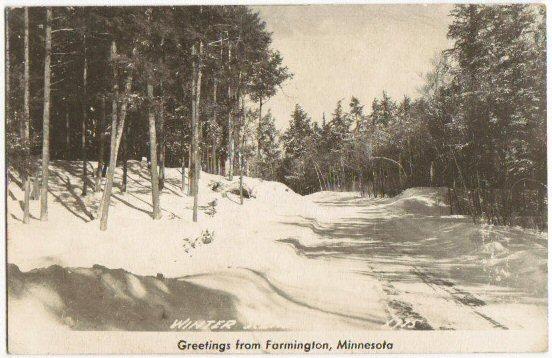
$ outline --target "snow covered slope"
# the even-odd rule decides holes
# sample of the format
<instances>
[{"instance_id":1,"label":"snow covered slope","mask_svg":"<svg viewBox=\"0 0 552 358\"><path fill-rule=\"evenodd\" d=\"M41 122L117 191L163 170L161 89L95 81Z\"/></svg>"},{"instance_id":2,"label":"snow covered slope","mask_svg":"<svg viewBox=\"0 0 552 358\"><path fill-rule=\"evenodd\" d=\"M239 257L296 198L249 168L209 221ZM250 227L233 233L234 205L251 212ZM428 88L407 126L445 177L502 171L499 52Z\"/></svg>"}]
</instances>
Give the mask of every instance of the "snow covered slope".
<instances>
[{"instance_id":1,"label":"snow covered slope","mask_svg":"<svg viewBox=\"0 0 552 358\"><path fill-rule=\"evenodd\" d=\"M254 195L240 206L238 196L227 191L236 185L238 178L232 184L222 177L201 172L199 223L192 223L192 198L179 190L180 169L167 169L166 185L161 198L163 218L157 221L151 219L151 203L147 166L138 162L130 162L127 192L123 194L115 187L107 232L99 231L99 220L93 220L102 193L91 194L83 199L80 195L79 163L54 162L53 169L48 222L33 221L28 225L22 224L19 203L23 195L14 181L9 187L10 198L8 202L8 261L24 271L56 265L73 268L84 268L99 265L113 269L121 268L137 275L155 275L160 272L166 277L181 277L192 283L232 293L237 318L244 324L261 329L294 329L324 327L333 322L336 327L359 327L378 329L386 324L385 306L377 280L351 274L348 267L314 262L296 254L292 248L277 241L298 234L303 237L316 236L311 230L287 224L317 210L315 206L282 184L245 177L245 184ZM347 300L359 289L365 290L367 299L357 306L350 307ZM199 237L207 231L214 235L212 242L204 243ZM31 213L35 218L38 214L38 202L32 202ZM306 322L301 312L306 310L313 313L310 321ZM122 172L117 170L115 182L120 184Z\"/></svg>"},{"instance_id":2,"label":"snow covered slope","mask_svg":"<svg viewBox=\"0 0 552 358\"><path fill-rule=\"evenodd\" d=\"M547 234L520 229L473 224L469 218L449 216L439 188L411 188L395 198L362 198L356 193L322 192L307 196L298 195L281 183L245 178L245 185L253 195L241 205L235 191L238 178L231 182L220 176L201 173L199 222L192 223L192 198L180 190L181 170L168 168L166 184L161 197L163 219L155 221L151 218L151 198L148 169L144 163L130 162L127 193L121 193L119 187L121 172L117 172L107 232L99 231L99 221L94 219L101 193L80 197L80 163L59 161L53 163L48 223L34 220L27 226L21 222L21 192L14 181L8 186L8 262L17 265L17 275L9 275L9 285L21 288L10 292L12 322L29 310L38 310L62 327L68 327L67 318L78 319L78 313L71 313L73 299L66 287L67 282L84 282L84 277L75 277L75 271L88 275L94 284L82 284L89 294L101 288L109 302L117 302L121 293L148 306L160 301L167 315L163 325L176 318L178 309L165 303L180 293L176 287L162 294L152 287L159 272L165 281L175 279L191 287L220 292L230 298L226 315L240 323L241 329L271 330L362 329L541 329L546 326ZM110 325L100 320L85 321L87 325L76 329L109 329ZM32 202L31 215L38 216L38 202ZM42 277L44 283L35 295L37 277ZM211 312L207 306L202 314L209 316ZM74 278L59 281L55 277Z\"/></svg>"}]
</instances>

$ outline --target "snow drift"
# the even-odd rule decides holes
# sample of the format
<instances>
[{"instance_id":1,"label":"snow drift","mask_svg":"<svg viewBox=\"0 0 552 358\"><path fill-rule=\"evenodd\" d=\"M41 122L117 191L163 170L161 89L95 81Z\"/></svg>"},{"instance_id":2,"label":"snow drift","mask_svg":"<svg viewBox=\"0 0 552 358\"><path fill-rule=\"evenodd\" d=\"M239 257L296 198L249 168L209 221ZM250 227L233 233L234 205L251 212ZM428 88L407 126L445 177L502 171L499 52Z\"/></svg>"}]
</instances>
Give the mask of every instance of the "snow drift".
<instances>
[{"instance_id":1,"label":"snow drift","mask_svg":"<svg viewBox=\"0 0 552 358\"><path fill-rule=\"evenodd\" d=\"M107 232L100 231L98 220L94 219L101 193L92 193L82 199L80 192L79 163L57 161L53 163L48 222L33 221L28 225L22 224L19 203L23 195L14 181L8 187L11 198L8 203L8 262L17 265L17 280L25 282L35 276L52 283L49 289L64 302L73 300L69 287L83 286L84 292L106 290L103 278L107 272L121 292L135 300L129 290L127 277L135 277L149 293L153 281L147 277L159 274L171 279L181 279L205 288L225 293L232 298L230 305L235 319L257 329L322 329L331 325L344 328L359 327L378 329L385 326L385 306L376 280L348 273L348 267L311 262L276 240L299 233L303 237L316 235L309 230L287 225L299 217L315 211L315 206L283 184L244 177L244 185L249 194L241 206L235 190L239 178L231 182L222 177L202 172L199 187L199 223L193 223L191 219L192 198L180 191L181 171L167 167L165 186L161 195L162 220L151 219L151 198L148 169L145 163L130 161L127 192L123 194L115 185ZM352 307L347 300L359 287L365 290L366 302ZM80 329L106 327L127 329L133 325L120 327L100 321L81 325ZM10 295L10 302L24 302L29 296L24 294ZM43 305L48 313L59 318L62 311ZM146 316L147 326L153 329L169 321L155 323ZM38 213L38 202L31 202L31 215ZM84 281L83 272L96 277L91 283ZM122 173L118 168L114 183L120 183ZM71 284L58 278L79 277ZM126 274L113 274L108 270L118 268ZM328 281L320 282L319 277L327 277ZM311 317L307 325L303 317ZM206 309L202 313L208 316L210 311Z\"/></svg>"},{"instance_id":2,"label":"snow drift","mask_svg":"<svg viewBox=\"0 0 552 358\"><path fill-rule=\"evenodd\" d=\"M57 161L53 162L48 223L33 220L28 226L21 222L22 193L15 180L8 185L8 262L18 266L9 269L9 299L13 324L31 312L40 312L43 321L56 324L61 329L161 329L180 313L195 315L183 305L205 295L218 302L213 309L208 301L199 309L206 315L226 314L241 324L243 329L268 330L378 329L477 329L546 327L547 234L517 228L476 225L469 218L448 215L443 188L412 188L393 198L365 198L356 193L322 192L303 197L280 183L245 177L244 184L248 194L242 206L236 191L238 181L202 172L199 187L199 220L194 224L191 219L192 198L180 190L181 169L167 169L165 185L161 197L162 219L153 221L148 168L145 163L130 161L127 193L121 193L117 186L121 181L121 170L117 170L108 230L102 233L95 218L101 192L81 197L80 163ZM131 302L135 316L127 323L118 325L99 314L95 321L73 307L87 304L78 301L97 291L105 292L104 304L115 309L125 302ZM38 201L32 201L30 215L38 215ZM189 291L180 304L174 302L184 289ZM145 314L150 308L166 319ZM162 281L169 289L168 293L158 287Z\"/></svg>"}]
</instances>

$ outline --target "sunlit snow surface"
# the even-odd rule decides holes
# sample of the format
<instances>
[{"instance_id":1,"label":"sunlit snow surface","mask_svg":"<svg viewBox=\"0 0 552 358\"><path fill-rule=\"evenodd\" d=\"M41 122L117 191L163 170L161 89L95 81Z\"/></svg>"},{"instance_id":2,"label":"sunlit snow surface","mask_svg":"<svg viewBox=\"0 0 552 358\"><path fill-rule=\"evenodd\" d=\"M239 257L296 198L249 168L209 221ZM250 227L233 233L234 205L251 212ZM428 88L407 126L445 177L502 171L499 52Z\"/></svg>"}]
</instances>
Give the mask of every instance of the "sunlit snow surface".
<instances>
[{"instance_id":1,"label":"sunlit snow surface","mask_svg":"<svg viewBox=\"0 0 552 358\"><path fill-rule=\"evenodd\" d=\"M169 330L174 319L235 319L237 330L473 329L546 329L547 234L523 229L474 225L468 217L450 216L440 188L413 188L391 199L360 198L357 193L322 192L303 197L280 183L245 178L246 187L251 188L254 197L239 205L239 197L228 192L238 182L205 173L201 174L199 223L192 223L192 198L180 190L180 169L167 169L166 185L161 197L163 218L157 222L151 219L151 199L148 168L145 164L130 161L127 193L121 193L119 187L121 171L117 172L108 229L103 233L95 216L101 193L81 197L80 163L58 161L53 163L48 223L33 219L29 225L22 224L20 201L23 195L14 180L8 187L8 262L18 267L10 267L8 278L10 329L16 329L32 316L38 327L53 325L61 329ZM206 244L197 239L205 229L214 232L214 241ZM39 213L38 201L32 201L30 212L35 219Z\"/></svg>"}]
</instances>

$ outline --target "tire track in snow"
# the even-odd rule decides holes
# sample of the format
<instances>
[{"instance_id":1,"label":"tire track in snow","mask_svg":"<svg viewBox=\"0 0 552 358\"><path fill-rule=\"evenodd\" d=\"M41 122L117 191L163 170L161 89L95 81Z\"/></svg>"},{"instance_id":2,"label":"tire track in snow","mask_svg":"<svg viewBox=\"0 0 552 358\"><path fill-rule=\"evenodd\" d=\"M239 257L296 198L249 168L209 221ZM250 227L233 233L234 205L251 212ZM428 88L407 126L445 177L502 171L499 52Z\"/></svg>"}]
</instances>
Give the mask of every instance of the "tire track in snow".
<instances>
[{"instance_id":1,"label":"tire track in snow","mask_svg":"<svg viewBox=\"0 0 552 358\"><path fill-rule=\"evenodd\" d=\"M413 264L408 264L412 269L413 273L420 278L422 282L435 291L437 291L436 288L445 293L457 304L462 307L467 308L475 314L488 322L495 328L506 330L508 330L507 327L476 309L474 306L483 306L487 304L485 302L475 297L472 293L456 288L452 282L438 278L432 273L425 271L420 267ZM405 255L381 238L380 241L385 247L401 256ZM452 289L448 289L449 286Z\"/></svg>"},{"instance_id":2,"label":"tire track in snow","mask_svg":"<svg viewBox=\"0 0 552 358\"><path fill-rule=\"evenodd\" d=\"M474 308L474 306L483 306L487 304L467 291L457 289L453 283L438 278L436 279L432 278L430 273L424 272L420 269L413 266L415 274L427 285L431 287L434 285L451 296L454 301L460 305L467 306L477 315L486 320L493 325L494 328L498 328L508 330L508 328L495 320ZM446 288L450 286L453 292Z\"/></svg>"},{"instance_id":3,"label":"tire track in snow","mask_svg":"<svg viewBox=\"0 0 552 358\"><path fill-rule=\"evenodd\" d=\"M254 274L260 278L277 294L284 299L293 303L300 306L310 309L328 314L338 316L344 318L377 324L385 325L385 322L372 319L365 317L338 312L328 310L310 305L307 303L298 300L288 294L273 284L267 277L264 273L255 270L250 268L240 267Z\"/></svg>"},{"instance_id":4,"label":"tire track in snow","mask_svg":"<svg viewBox=\"0 0 552 358\"><path fill-rule=\"evenodd\" d=\"M429 330L434 330L434 328L429 324L427 319L414 310L411 304L397 299L386 300L388 311L390 318L386 323L389 327L396 329ZM368 265L369 269L374 273L377 280L382 283L383 291L386 294L392 296L398 296L399 294L395 287L387 280L383 276L381 273L376 273L374 267Z\"/></svg>"},{"instance_id":5,"label":"tire track in snow","mask_svg":"<svg viewBox=\"0 0 552 358\"><path fill-rule=\"evenodd\" d=\"M477 307L486 305L486 302L478 298L473 294L465 290L458 289L452 282L436 277L435 274L427 271L417 265L412 263L406 264L411 267L413 274L423 283L436 292L441 292L445 294L445 297L449 297L454 303L463 309L467 309L491 325L493 328L507 330L507 327L494 319L481 312ZM431 327L426 319L413 310L412 306L399 300L394 299L388 302L389 309L402 315L403 324L409 320L414 323L414 327L417 322L423 327ZM406 256L401 252L386 241L384 235L376 229L375 232L379 242L383 247L399 256ZM323 226L315 218L314 220L317 225L311 222L309 227L319 235L322 233L316 231L316 226ZM384 282L394 289L390 282L385 277L375 274L376 278L382 283ZM372 272L376 273L373 267L369 266ZM373 227L378 228L375 224Z\"/></svg>"}]
</instances>

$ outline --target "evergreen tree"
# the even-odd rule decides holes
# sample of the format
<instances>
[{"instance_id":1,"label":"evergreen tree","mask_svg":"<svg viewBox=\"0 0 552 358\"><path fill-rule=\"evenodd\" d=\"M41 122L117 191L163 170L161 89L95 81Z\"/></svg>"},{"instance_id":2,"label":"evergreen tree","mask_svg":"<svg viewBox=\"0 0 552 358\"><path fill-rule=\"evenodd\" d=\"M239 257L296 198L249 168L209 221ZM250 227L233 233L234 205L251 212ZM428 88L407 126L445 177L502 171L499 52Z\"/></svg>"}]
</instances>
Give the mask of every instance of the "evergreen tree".
<instances>
[{"instance_id":1,"label":"evergreen tree","mask_svg":"<svg viewBox=\"0 0 552 358\"><path fill-rule=\"evenodd\" d=\"M275 180L280 159L281 153L279 146L279 136L275 126L275 120L270 111L270 109L262 118L257 135L258 141L258 149L260 157L259 166L259 174L262 178L266 178L271 180Z\"/></svg>"},{"instance_id":2,"label":"evergreen tree","mask_svg":"<svg viewBox=\"0 0 552 358\"><path fill-rule=\"evenodd\" d=\"M310 118L300 105L296 104L292 114L289 128L285 131L282 137L284 152L284 156L282 165L283 177L284 182L289 184L293 187L297 188L299 192L305 193L314 189L309 173L308 153L311 151L310 141L313 131Z\"/></svg>"}]
</instances>

